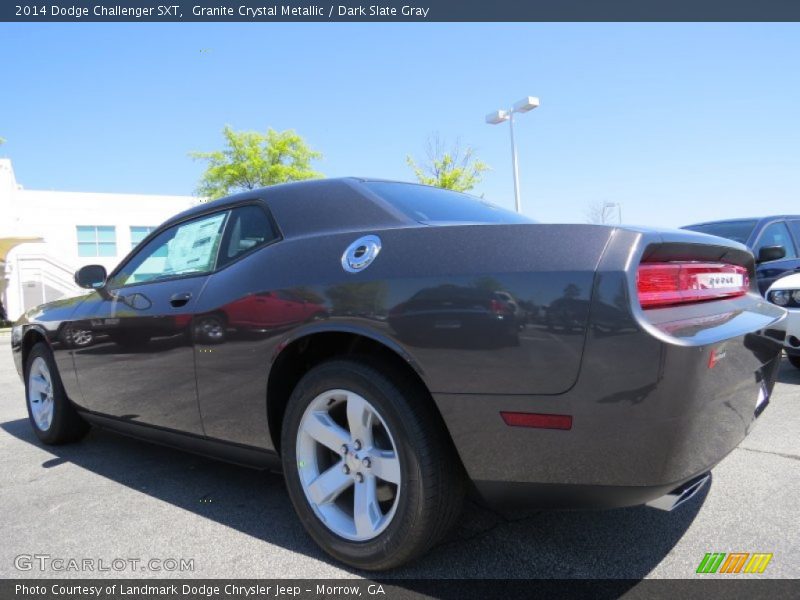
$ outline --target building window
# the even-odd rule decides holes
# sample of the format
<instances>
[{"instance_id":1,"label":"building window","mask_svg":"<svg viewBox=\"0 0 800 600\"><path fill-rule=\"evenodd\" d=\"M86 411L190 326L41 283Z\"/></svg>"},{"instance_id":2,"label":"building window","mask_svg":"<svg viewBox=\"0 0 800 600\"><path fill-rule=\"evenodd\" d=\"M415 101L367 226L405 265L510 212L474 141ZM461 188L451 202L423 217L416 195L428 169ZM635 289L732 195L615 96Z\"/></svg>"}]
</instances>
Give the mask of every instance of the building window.
<instances>
[{"instance_id":1,"label":"building window","mask_svg":"<svg viewBox=\"0 0 800 600\"><path fill-rule=\"evenodd\" d=\"M138 244L142 242L151 232L155 230L155 226L130 226L131 245L131 249L135 248Z\"/></svg>"},{"instance_id":2,"label":"building window","mask_svg":"<svg viewBox=\"0 0 800 600\"><path fill-rule=\"evenodd\" d=\"M78 254L81 257L114 257L117 255L116 242L116 234L114 226L77 226Z\"/></svg>"},{"instance_id":3,"label":"building window","mask_svg":"<svg viewBox=\"0 0 800 600\"><path fill-rule=\"evenodd\" d=\"M150 233L156 229L156 226L131 226L131 241L132 249L136 248ZM158 250L153 256L160 257L167 257L167 247Z\"/></svg>"}]
</instances>

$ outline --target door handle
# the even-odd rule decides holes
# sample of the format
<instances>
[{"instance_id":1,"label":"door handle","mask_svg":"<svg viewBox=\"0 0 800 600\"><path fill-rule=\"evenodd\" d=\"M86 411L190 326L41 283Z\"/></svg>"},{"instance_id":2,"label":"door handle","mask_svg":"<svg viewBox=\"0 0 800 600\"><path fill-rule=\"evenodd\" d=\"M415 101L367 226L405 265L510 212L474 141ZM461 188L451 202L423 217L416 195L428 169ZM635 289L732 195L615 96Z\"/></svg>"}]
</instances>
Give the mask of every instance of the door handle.
<instances>
[{"instance_id":1,"label":"door handle","mask_svg":"<svg viewBox=\"0 0 800 600\"><path fill-rule=\"evenodd\" d=\"M183 292L181 293L177 293L170 297L170 302L171 306L176 307L180 307L184 306L188 303L192 296L191 292Z\"/></svg>"}]
</instances>

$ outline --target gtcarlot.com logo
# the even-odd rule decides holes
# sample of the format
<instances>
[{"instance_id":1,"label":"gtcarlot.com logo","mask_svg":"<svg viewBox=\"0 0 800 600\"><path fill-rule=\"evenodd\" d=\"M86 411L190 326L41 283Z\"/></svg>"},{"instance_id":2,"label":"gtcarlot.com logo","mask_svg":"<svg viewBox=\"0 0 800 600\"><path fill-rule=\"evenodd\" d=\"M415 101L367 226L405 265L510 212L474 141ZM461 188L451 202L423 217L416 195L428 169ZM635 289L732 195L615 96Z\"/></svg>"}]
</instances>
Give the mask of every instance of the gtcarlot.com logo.
<instances>
[{"instance_id":1,"label":"gtcarlot.com logo","mask_svg":"<svg viewBox=\"0 0 800 600\"><path fill-rule=\"evenodd\" d=\"M697 568L696 573L703 574L716 574L763 573L773 557L773 553L706 553L704 557Z\"/></svg>"},{"instance_id":2,"label":"gtcarlot.com logo","mask_svg":"<svg viewBox=\"0 0 800 600\"><path fill-rule=\"evenodd\" d=\"M14 567L19 571L62 572L141 572L145 571L154 572L194 572L194 559L176 558L143 558L120 557L108 559L98 558L57 557L47 554L21 554L14 557Z\"/></svg>"}]
</instances>

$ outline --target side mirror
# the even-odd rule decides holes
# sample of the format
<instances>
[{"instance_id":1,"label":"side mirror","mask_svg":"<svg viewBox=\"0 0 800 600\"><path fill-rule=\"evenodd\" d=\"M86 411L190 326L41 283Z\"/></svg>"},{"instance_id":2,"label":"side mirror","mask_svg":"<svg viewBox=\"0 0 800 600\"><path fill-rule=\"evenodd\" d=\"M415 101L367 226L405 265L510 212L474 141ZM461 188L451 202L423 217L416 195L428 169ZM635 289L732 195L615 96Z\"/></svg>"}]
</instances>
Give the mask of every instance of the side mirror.
<instances>
[{"instance_id":1,"label":"side mirror","mask_svg":"<svg viewBox=\"0 0 800 600\"><path fill-rule=\"evenodd\" d=\"M101 265L88 265L81 268L75 273L74 278L75 282L79 287L89 289L100 289L104 287L106 283L107 275L106 269Z\"/></svg>"},{"instance_id":2,"label":"side mirror","mask_svg":"<svg viewBox=\"0 0 800 600\"><path fill-rule=\"evenodd\" d=\"M759 249L757 259L757 263L763 263L781 259L786 256L786 250L784 246L764 246Z\"/></svg>"}]
</instances>

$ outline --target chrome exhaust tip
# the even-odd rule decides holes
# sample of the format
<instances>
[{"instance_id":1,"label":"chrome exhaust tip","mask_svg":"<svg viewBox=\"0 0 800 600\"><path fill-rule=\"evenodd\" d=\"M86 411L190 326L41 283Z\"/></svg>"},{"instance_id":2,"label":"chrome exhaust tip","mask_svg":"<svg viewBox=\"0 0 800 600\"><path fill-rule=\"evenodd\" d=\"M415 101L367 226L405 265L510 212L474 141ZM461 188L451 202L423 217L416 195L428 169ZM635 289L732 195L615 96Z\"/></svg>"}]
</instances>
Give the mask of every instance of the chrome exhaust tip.
<instances>
[{"instance_id":1,"label":"chrome exhaust tip","mask_svg":"<svg viewBox=\"0 0 800 600\"><path fill-rule=\"evenodd\" d=\"M710 473L705 473L681 485L665 495L646 503L646 506L665 511L671 511L692 498L710 479Z\"/></svg>"}]
</instances>

